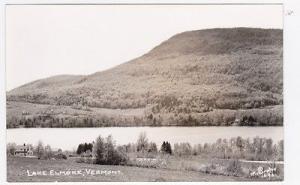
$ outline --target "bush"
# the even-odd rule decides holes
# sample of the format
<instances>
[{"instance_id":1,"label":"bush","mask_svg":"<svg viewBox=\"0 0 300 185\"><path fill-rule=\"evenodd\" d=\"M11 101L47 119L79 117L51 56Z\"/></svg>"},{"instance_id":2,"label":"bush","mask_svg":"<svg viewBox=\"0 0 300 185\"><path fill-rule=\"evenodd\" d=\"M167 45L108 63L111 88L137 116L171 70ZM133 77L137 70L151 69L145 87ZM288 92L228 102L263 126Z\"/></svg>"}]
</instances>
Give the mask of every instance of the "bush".
<instances>
[{"instance_id":1,"label":"bush","mask_svg":"<svg viewBox=\"0 0 300 185\"><path fill-rule=\"evenodd\" d=\"M76 160L77 163L81 163L94 164L95 162L95 160L91 157L81 157Z\"/></svg>"},{"instance_id":2,"label":"bush","mask_svg":"<svg viewBox=\"0 0 300 185\"><path fill-rule=\"evenodd\" d=\"M148 168L166 168L167 166L166 161L163 159L158 157L156 158L140 157L134 157L129 160L128 161L127 165L130 166L134 166Z\"/></svg>"},{"instance_id":3,"label":"bush","mask_svg":"<svg viewBox=\"0 0 300 185\"><path fill-rule=\"evenodd\" d=\"M14 143L8 143L7 146L7 155L9 155L13 156L16 150L16 144Z\"/></svg>"},{"instance_id":4,"label":"bush","mask_svg":"<svg viewBox=\"0 0 300 185\"><path fill-rule=\"evenodd\" d=\"M235 159L231 160L230 160L229 164L226 169L226 171L230 174L228 175L239 176L242 174L242 170L241 163L239 160Z\"/></svg>"},{"instance_id":5,"label":"bush","mask_svg":"<svg viewBox=\"0 0 300 185\"><path fill-rule=\"evenodd\" d=\"M174 146L174 154L179 156L186 155L192 155L192 148L190 144L188 143L176 143Z\"/></svg>"},{"instance_id":6,"label":"bush","mask_svg":"<svg viewBox=\"0 0 300 185\"><path fill-rule=\"evenodd\" d=\"M154 142L150 142L149 145L148 152L153 153L157 153L158 149L157 151L157 146Z\"/></svg>"},{"instance_id":7,"label":"bush","mask_svg":"<svg viewBox=\"0 0 300 185\"><path fill-rule=\"evenodd\" d=\"M54 154L54 158L59 160L62 159L66 160L67 158L68 157L64 154L60 153L55 155Z\"/></svg>"}]
</instances>

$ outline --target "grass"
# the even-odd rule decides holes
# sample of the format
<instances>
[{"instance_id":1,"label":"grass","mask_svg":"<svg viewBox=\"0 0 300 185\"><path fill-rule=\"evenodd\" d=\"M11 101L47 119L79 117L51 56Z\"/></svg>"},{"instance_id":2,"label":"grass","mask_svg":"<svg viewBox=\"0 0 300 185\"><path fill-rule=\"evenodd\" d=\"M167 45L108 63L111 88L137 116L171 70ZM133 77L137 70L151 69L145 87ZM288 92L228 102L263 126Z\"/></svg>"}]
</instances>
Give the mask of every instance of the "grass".
<instances>
[{"instance_id":1,"label":"grass","mask_svg":"<svg viewBox=\"0 0 300 185\"><path fill-rule=\"evenodd\" d=\"M7 160L7 182L52 182L54 181L65 182L95 181L93 182L108 181L238 181L269 180L267 179L252 179L244 177L229 176L202 172L197 169L193 168L193 166L209 164L213 161L212 160L206 159L202 159L193 157L179 160L179 159L173 156L167 158L167 168L148 168L132 166L97 165L93 164L77 163L73 157L66 160L39 160L35 158L31 158L9 157ZM85 175L81 175L41 176L37 176L29 177L27 174L27 170L34 171L46 171L48 174L50 170L60 171L73 170L82 170ZM84 173L85 169L90 170L102 170L120 172L110 175L87 175ZM214 160L214 165L217 166L223 163L228 164L229 161L223 160Z\"/></svg>"},{"instance_id":2,"label":"grass","mask_svg":"<svg viewBox=\"0 0 300 185\"><path fill-rule=\"evenodd\" d=\"M67 182L98 181L96 182L105 181L243 181L249 179L238 177L234 177L215 175L208 174L191 171L174 170L166 169L142 168L138 167L126 166L119 166L97 165L80 163L76 163L74 159L60 160L41 160L29 158L10 157L7 161L7 182L52 182L56 181L63 182ZM102 170L107 170L120 171L120 174L116 175L89 175L81 176L83 175L55 176L42 176L28 177L26 170L36 171L43 170L48 171L53 170L57 171L64 170L83 170L87 169Z\"/></svg>"}]
</instances>

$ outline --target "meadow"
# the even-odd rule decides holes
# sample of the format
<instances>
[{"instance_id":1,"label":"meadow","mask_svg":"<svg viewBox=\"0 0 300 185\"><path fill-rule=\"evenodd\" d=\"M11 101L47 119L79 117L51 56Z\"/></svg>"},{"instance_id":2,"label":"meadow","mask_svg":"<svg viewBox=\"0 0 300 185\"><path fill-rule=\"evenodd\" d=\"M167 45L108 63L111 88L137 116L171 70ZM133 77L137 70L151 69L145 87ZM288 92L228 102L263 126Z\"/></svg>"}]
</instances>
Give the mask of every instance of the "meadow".
<instances>
[{"instance_id":1,"label":"meadow","mask_svg":"<svg viewBox=\"0 0 300 185\"><path fill-rule=\"evenodd\" d=\"M77 163L74 159L70 158L66 160L61 161L53 160L40 160L33 158L9 157L7 161L7 178L8 182L50 182L57 181L61 182L65 181L69 182L90 181L234 181L247 180L246 178L236 177L225 177L217 175L213 175L202 173L190 171L185 171L165 169L147 168L128 166L99 165L88 164L82 163ZM120 174L116 175L71 175L67 176L63 175L57 176L34 176L28 177L26 170L28 169L31 170L44 170L48 171L53 170L57 171L70 169L73 170L83 170L87 169L120 171Z\"/></svg>"},{"instance_id":2,"label":"meadow","mask_svg":"<svg viewBox=\"0 0 300 185\"><path fill-rule=\"evenodd\" d=\"M214 161L215 170L222 165L228 164L229 160L190 158L189 160L185 159L178 160L176 157L169 157L167 163L174 165L167 168L161 168L134 166L108 165L101 165L82 163L76 162L77 158L69 158L66 160L39 160L36 158L8 157L7 162L7 181L10 182L63 182L100 181L260 181L279 180L283 180L283 175L270 178L266 177L265 178L253 177L232 176L223 174L216 173L217 170L209 172L202 171L192 167L199 165L199 167L209 164ZM81 170L84 175L49 175L50 171L51 169L57 172L69 170ZM264 165L256 163L241 163L244 168L264 166L267 167L266 164ZM27 171L28 169L31 174L34 171L46 171L48 175L28 176ZM103 172L102 174L88 174L85 170L89 171L93 170L95 171L99 170ZM284 165L278 165L281 169Z\"/></svg>"}]
</instances>

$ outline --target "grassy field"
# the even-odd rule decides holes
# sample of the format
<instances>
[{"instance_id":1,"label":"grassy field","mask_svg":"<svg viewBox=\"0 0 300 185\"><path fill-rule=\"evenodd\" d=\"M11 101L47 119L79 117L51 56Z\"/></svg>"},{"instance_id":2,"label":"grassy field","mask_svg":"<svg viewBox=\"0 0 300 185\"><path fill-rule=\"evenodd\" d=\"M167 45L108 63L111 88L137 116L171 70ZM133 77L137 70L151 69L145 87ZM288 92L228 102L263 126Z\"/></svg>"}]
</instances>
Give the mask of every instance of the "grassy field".
<instances>
[{"instance_id":1,"label":"grassy field","mask_svg":"<svg viewBox=\"0 0 300 185\"><path fill-rule=\"evenodd\" d=\"M71 181L75 182L84 181L246 181L259 180L257 179L251 179L243 177L225 176L199 172L192 170L165 169L147 168L132 166L122 166L102 165L98 165L82 163L77 163L74 159L70 158L66 160L39 160L35 158L29 158L9 157L7 160L7 182L36 182ZM42 175L32 176L28 176L27 170L29 170L29 175L32 175L33 172L41 171L45 171L46 175ZM81 171L81 174L77 173L67 175L67 170L72 171ZM62 171L60 175L54 175L54 172L58 173ZM94 175L90 174L93 170ZM52 169L52 175L49 173Z\"/></svg>"}]
</instances>

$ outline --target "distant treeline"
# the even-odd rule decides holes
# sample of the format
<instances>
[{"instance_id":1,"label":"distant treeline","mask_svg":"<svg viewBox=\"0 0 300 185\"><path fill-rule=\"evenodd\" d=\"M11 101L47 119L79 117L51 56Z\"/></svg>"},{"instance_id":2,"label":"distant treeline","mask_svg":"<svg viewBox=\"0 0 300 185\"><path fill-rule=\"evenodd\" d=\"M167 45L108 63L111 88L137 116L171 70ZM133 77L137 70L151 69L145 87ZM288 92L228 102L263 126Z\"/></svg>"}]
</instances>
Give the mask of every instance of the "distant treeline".
<instances>
[{"instance_id":1,"label":"distant treeline","mask_svg":"<svg viewBox=\"0 0 300 185\"><path fill-rule=\"evenodd\" d=\"M7 101L13 101L26 102L38 104L60 105L65 106L71 106L80 109L85 107L115 109L126 109L143 108L149 105L153 105L152 112L157 113L165 112L172 113L199 113L208 112L214 109L244 109L263 108L267 106L282 105L283 103L282 98L279 98L270 92L256 97L250 97L250 94L242 92L227 92L221 95L218 93L211 95L207 94L200 96L179 97L173 94L156 96L149 91L143 94L124 93L118 96L120 97L113 97L105 96L105 99L101 99L101 101L97 99L86 98L83 96L78 97L68 93L60 97L49 97L43 94L31 95L31 94L15 96L16 95L10 95L7 97ZM100 94L97 98L101 97Z\"/></svg>"},{"instance_id":2,"label":"distant treeline","mask_svg":"<svg viewBox=\"0 0 300 185\"><path fill-rule=\"evenodd\" d=\"M238 160L261 161L284 161L284 144L283 139L276 143L274 143L272 139L268 138L256 137L252 139L239 137L235 137L228 139L223 139L219 138L215 143L209 143L197 144L193 146L189 142L176 143L173 145L167 141L163 141L162 144L157 146L157 144L148 140L145 132L142 132L135 143L131 143L124 145L116 145L116 143L111 135L106 138L99 136L94 143L92 154L89 150L80 154L81 158L77 160L77 162L102 164L111 165L124 165L144 167L148 167L161 168L161 164L157 161L168 156L172 156L176 159L188 159L193 156L197 156L208 159L228 159L233 160L240 165ZM152 164L142 163L137 160L138 159L153 159L156 163ZM170 168L171 163L164 167ZM233 171L240 171L240 169L233 169ZM235 165L232 167L240 167ZM93 158L88 156L93 155Z\"/></svg>"},{"instance_id":3,"label":"distant treeline","mask_svg":"<svg viewBox=\"0 0 300 185\"><path fill-rule=\"evenodd\" d=\"M176 114L170 113L153 113L151 110L140 116L119 116L97 115L98 117L86 115L67 115L47 114L33 115L7 116L7 128L20 128L18 127L32 128L39 127L56 128L91 127L103 127L126 126L233 126L283 126L283 117L282 106L277 106L264 109L234 110L213 110L209 112L201 113L180 113Z\"/></svg>"},{"instance_id":4,"label":"distant treeline","mask_svg":"<svg viewBox=\"0 0 300 185\"><path fill-rule=\"evenodd\" d=\"M176 143L172 144L167 141L163 141L160 146L149 140L145 132L142 132L135 143L129 143L125 145L117 145L116 142L111 135L105 138L101 136L97 137L92 143L83 143L78 145L77 151L74 150L72 154L68 152L70 156L82 156L77 162L84 162L100 164L117 165L121 164L124 165L132 165L132 161L130 161L132 156L144 158L158 158L162 155L170 155L179 157L198 156L208 158L231 159L242 159L254 161L283 161L284 157L284 144L283 139L276 143L270 138L255 137L251 139L249 138L235 137L228 139L219 138L213 143L207 143L197 144L193 146L189 142ZM66 152L64 152L60 149L56 152L52 150L50 145L43 146L42 141L39 141L35 147L30 144L26 144L33 150L35 156L39 159L66 159L67 157ZM17 147L16 143L7 143L7 155L14 155Z\"/></svg>"},{"instance_id":5,"label":"distant treeline","mask_svg":"<svg viewBox=\"0 0 300 185\"><path fill-rule=\"evenodd\" d=\"M124 145L116 145L112 137L103 138L99 136L94 144L93 149L88 149L79 153L78 152L84 145L89 146L87 143L78 145L77 154L84 157L98 149L105 153L105 141L109 141L109 145L117 151L114 152L121 154L125 160L132 154L134 156L156 158L158 155L165 154L177 156L179 157L196 156L200 155L206 158L235 159L243 159L253 161L283 161L284 157L284 144L283 139L276 143L270 138L265 138L259 137L251 138L233 137L229 139L224 139L220 138L215 141L217 142L209 143L205 143L193 145L187 142L177 143L172 144L167 141L163 141L160 146L149 140L145 132L141 132L136 143L131 143Z\"/></svg>"},{"instance_id":6,"label":"distant treeline","mask_svg":"<svg viewBox=\"0 0 300 185\"><path fill-rule=\"evenodd\" d=\"M234 137L229 139L225 139L219 138L213 143L207 143L199 144L192 146L189 142L176 143L172 146L168 141L164 141L160 147L160 151L154 142L149 142L147 138L145 133L141 133L137 142L124 145L117 147L121 150L126 153L137 153L135 152L146 154L145 156L150 156L158 152L178 156L184 156L199 155L211 158L234 159L241 159L259 161L282 161L284 153L284 146L283 139L276 143L270 138L256 137L252 139L239 137ZM139 148L143 148L142 150Z\"/></svg>"}]
</instances>

